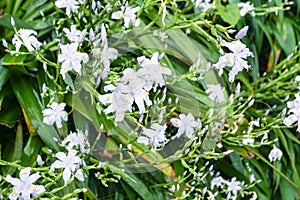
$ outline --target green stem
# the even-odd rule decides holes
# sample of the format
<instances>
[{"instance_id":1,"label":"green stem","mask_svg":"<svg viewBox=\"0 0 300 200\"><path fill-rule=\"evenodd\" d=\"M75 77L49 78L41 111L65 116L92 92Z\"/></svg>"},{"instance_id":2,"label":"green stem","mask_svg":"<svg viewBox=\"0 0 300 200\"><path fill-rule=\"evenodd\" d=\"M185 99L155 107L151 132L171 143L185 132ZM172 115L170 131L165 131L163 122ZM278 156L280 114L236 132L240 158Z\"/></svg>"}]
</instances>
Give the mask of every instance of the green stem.
<instances>
[{"instance_id":1,"label":"green stem","mask_svg":"<svg viewBox=\"0 0 300 200\"><path fill-rule=\"evenodd\" d=\"M252 153L259 158L269 166L282 177L289 183L297 189L299 190L300 188L300 186L296 184L284 174L277 168L273 165L266 159L260 154L253 149L254 148L248 147L244 147Z\"/></svg>"}]
</instances>

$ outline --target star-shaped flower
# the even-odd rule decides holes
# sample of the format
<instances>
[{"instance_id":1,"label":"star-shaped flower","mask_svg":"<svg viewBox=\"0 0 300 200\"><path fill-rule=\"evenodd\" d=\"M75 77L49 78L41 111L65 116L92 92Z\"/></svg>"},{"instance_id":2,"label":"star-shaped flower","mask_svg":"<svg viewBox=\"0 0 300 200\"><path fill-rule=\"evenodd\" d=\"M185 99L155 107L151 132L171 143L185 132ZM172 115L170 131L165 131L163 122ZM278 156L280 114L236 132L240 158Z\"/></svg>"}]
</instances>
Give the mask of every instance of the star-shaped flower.
<instances>
[{"instance_id":1,"label":"star-shaped flower","mask_svg":"<svg viewBox=\"0 0 300 200\"><path fill-rule=\"evenodd\" d=\"M43 122L49 125L53 125L55 122L58 128L60 128L62 127L62 120L65 121L69 120L68 119L68 115L66 111L64 111L64 109L66 105L65 103L61 103L59 104L55 102L53 102L48 108L42 111L44 117Z\"/></svg>"},{"instance_id":2,"label":"star-shaped flower","mask_svg":"<svg viewBox=\"0 0 300 200\"><path fill-rule=\"evenodd\" d=\"M58 55L58 61L62 63L61 69L60 72L64 79L65 79L65 74L69 71L73 70L77 72L80 76L81 74L81 68L82 68L81 64L82 60L85 64L89 59L88 54L79 52L77 52L78 43L70 43L72 44L60 45L61 50L61 54Z\"/></svg>"},{"instance_id":3,"label":"star-shaped flower","mask_svg":"<svg viewBox=\"0 0 300 200\"><path fill-rule=\"evenodd\" d=\"M14 199L12 200L18 199L22 199L27 200L31 199L31 195L34 198L38 197L38 195L44 192L45 192L45 190L44 186L38 185L34 185L33 183L37 181L40 177L39 173L35 173L30 175L31 168L27 166L27 168L22 169L19 174L20 178L14 178L9 175L7 176L5 180L13 185L13 192L9 195L9 199Z\"/></svg>"},{"instance_id":4,"label":"star-shaped flower","mask_svg":"<svg viewBox=\"0 0 300 200\"><path fill-rule=\"evenodd\" d=\"M179 137L184 133L186 134L186 137L191 138L193 137L193 134L197 128L199 128L201 125L200 121L196 121L194 117L191 113L190 113L186 115L184 114L180 114L179 117L181 119L175 118L173 118L170 120L173 125L178 128L179 128L177 133L174 137L174 138Z\"/></svg>"},{"instance_id":5,"label":"star-shaped flower","mask_svg":"<svg viewBox=\"0 0 300 200\"><path fill-rule=\"evenodd\" d=\"M137 142L140 143L147 145L152 145L150 146L157 147L164 146L165 143L167 139L165 135L165 131L167 127L166 124L162 125L158 124L159 123L154 123L153 125L152 123L150 129L144 128L143 129L143 135L146 135L138 137Z\"/></svg>"},{"instance_id":6,"label":"star-shaped flower","mask_svg":"<svg viewBox=\"0 0 300 200\"><path fill-rule=\"evenodd\" d=\"M71 177L73 171L74 172L78 168L83 161L77 156L77 151L73 150L69 150L68 154L67 155L63 152L59 152L55 155L58 160L57 160L51 165L50 170L53 171L56 169L63 169L63 179L65 183L66 186Z\"/></svg>"},{"instance_id":7,"label":"star-shaped flower","mask_svg":"<svg viewBox=\"0 0 300 200\"><path fill-rule=\"evenodd\" d=\"M119 19L124 18L124 27L127 28L129 27L131 21L134 26L139 26L140 22L140 20L138 19L136 19L136 13L139 11L140 7L134 7L134 8L127 5L126 5L122 7L121 6L121 11L114 12L112 15L112 19Z\"/></svg>"},{"instance_id":8,"label":"star-shaped flower","mask_svg":"<svg viewBox=\"0 0 300 200\"><path fill-rule=\"evenodd\" d=\"M13 43L16 47L16 51L19 51L22 44L27 48L29 52L31 52L35 50L38 50L41 45L41 43L37 40L38 39L34 36L37 35L37 32L29 29L22 29L18 30L17 34L15 34L12 40L12 45Z\"/></svg>"},{"instance_id":9,"label":"star-shaped flower","mask_svg":"<svg viewBox=\"0 0 300 200\"><path fill-rule=\"evenodd\" d=\"M78 7L79 3L75 0L57 0L55 3L56 7L61 8L66 8L66 14L69 16L71 12L76 12L78 10L79 6Z\"/></svg>"}]
</instances>

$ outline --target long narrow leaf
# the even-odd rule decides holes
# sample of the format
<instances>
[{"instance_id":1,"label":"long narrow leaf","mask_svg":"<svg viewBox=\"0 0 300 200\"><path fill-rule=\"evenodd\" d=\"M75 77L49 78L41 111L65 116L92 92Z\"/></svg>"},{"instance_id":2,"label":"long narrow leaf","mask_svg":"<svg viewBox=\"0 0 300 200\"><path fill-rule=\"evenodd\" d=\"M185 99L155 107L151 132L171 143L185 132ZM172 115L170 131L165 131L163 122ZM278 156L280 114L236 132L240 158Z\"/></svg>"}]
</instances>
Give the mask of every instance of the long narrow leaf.
<instances>
[{"instance_id":1,"label":"long narrow leaf","mask_svg":"<svg viewBox=\"0 0 300 200\"><path fill-rule=\"evenodd\" d=\"M40 136L44 143L48 145L49 147L54 149L58 151L59 149L57 144L53 138L60 140L59 136L55 128L52 126L47 125L43 123L42 110L43 109L39 98L32 84L22 76L18 74L14 74L14 79L10 81L14 92L22 108L30 123L34 129L33 130ZM35 133L30 133L33 134Z\"/></svg>"}]
</instances>

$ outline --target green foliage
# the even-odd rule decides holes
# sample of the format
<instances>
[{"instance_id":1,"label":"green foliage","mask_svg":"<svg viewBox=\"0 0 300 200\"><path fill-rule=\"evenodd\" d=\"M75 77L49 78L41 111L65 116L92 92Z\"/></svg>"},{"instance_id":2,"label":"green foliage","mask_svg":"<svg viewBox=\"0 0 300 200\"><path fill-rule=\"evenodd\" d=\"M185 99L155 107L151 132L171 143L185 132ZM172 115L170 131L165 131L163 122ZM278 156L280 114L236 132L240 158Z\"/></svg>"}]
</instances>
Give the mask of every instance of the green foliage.
<instances>
[{"instance_id":1,"label":"green foliage","mask_svg":"<svg viewBox=\"0 0 300 200\"><path fill-rule=\"evenodd\" d=\"M230 25L234 27L238 22L240 18L240 11L239 7L235 4L231 4L224 6L219 3L217 5L217 9L222 19Z\"/></svg>"},{"instance_id":2,"label":"green foliage","mask_svg":"<svg viewBox=\"0 0 300 200\"><path fill-rule=\"evenodd\" d=\"M240 16L239 1L214 1L211 7L205 10L194 1L127 1L131 7L141 6L136 16L141 20L139 27L126 29L122 20L112 19L112 13L120 10L120 5L114 5L115 1L101 1L100 9L96 15L88 0L80 7L81 15L86 16L85 20L74 14L66 17L65 8L56 8L54 1L40 0L7 0L0 2L0 37L9 43L8 47L0 49L0 194L10 194L11 186L4 180L7 175L17 177L20 170L27 166L42 175L40 184L44 184L48 191L42 195L55 199L69 199L73 198L92 199L106 198L113 199L191 199L195 198L206 199L212 193L219 192L217 199L225 199L232 191L211 186L212 180L219 175L229 183L234 177L245 184L238 191L250 198L255 190L258 199L299 199L300 185L299 138L295 129L284 126L283 121L286 115L281 112L287 106L288 94L292 100L299 89L299 85L295 80L300 73L300 19L300 0L294 6L289 2L276 1L268 2L253 0L255 16ZM125 122L115 122L114 117L104 111L106 106L99 102L99 95L105 94L105 87L109 84L117 85L127 68L135 70L140 68L137 57L144 56L151 58L154 52L165 53L160 63L172 70L172 76L166 76L167 85L165 95L160 87L157 92L147 91L155 104L142 116L135 105L131 112L125 113ZM59 45L66 44L68 39L63 35L74 23L79 30L101 29L101 25L105 23L110 47L116 48L120 54L111 64L108 78L104 80L95 78L104 67L99 58L93 58L96 49L91 38L86 37L81 44L80 51L89 54L89 61L83 65L82 76L73 71L66 73L64 80L61 76L61 63L57 57L61 52ZM91 153L87 155L81 155L87 163L83 167L85 179L82 183L72 176L65 187L62 172L52 171L50 167L56 158L55 153L66 150L61 143L70 131L85 130L90 131ZM238 30L249 25L248 33L241 41L251 50L254 56L248 60L252 68L238 73L234 83L228 81L229 66L219 71L210 65L216 63L223 52L228 53L230 49L223 46L224 41L231 42L236 40L230 29ZM161 116L166 120L168 139L174 145L156 148L152 148L137 141L139 136L131 133L138 133L153 123L161 123ZM172 138L176 133L177 128L170 122L173 117L178 119L181 113L190 113L202 122L202 128L196 131L197 137L192 139ZM36 30L38 41L45 41L40 50L29 52L23 44L19 52L14 52L15 48L11 41L15 33L22 28ZM63 122L61 127L45 124L42 111L52 102L63 102L67 103L68 123ZM207 90L211 84L220 84L224 89L225 103L219 104L212 100ZM272 149L272 145L276 145L283 153L282 160L271 162L266 158ZM36 160L38 155L43 155L45 166L39 167ZM238 82L242 84L240 93L235 92ZM48 88L44 95L44 83ZM11 23L12 18L16 22L14 27ZM170 99L170 103L165 103L164 99ZM257 181L249 179L253 175ZM120 1L124 7L126 1ZM244 198L238 193L238 199ZM252 139L252 144L245 142ZM255 125L258 119L259 126Z\"/></svg>"}]
</instances>

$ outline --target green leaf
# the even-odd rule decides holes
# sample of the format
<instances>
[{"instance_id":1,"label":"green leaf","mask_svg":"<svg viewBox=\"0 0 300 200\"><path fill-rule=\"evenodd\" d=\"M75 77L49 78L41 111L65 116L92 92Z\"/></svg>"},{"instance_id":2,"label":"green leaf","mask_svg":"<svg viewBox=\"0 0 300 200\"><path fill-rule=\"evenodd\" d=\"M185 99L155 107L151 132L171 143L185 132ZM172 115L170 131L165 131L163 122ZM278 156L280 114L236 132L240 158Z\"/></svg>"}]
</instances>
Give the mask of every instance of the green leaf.
<instances>
[{"instance_id":1,"label":"green leaf","mask_svg":"<svg viewBox=\"0 0 300 200\"><path fill-rule=\"evenodd\" d=\"M285 179L281 178L280 180L280 184L279 186L281 195L281 199L296 200L300 199L299 198L299 197L296 190L295 189L295 188L290 185Z\"/></svg>"},{"instance_id":2,"label":"green leaf","mask_svg":"<svg viewBox=\"0 0 300 200\"><path fill-rule=\"evenodd\" d=\"M1 92L3 88L10 76L10 71L6 68L2 67L2 59L0 62L0 92Z\"/></svg>"},{"instance_id":3,"label":"green leaf","mask_svg":"<svg viewBox=\"0 0 300 200\"><path fill-rule=\"evenodd\" d=\"M120 181L121 184L127 195L127 199L128 197L130 200L134 200L138 197L135 196L137 196L133 189L125 183L123 182L125 181Z\"/></svg>"},{"instance_id":4,"label":"green leaf","mask_svg":"<svg viewBox=\"0 0 300 200\"><path fill-rule=\"evenodd\" d=\"M15 100L15 99L8 98L4 100L4 104L0 106L0 124L8 127L11 128L16 124L21 117L21 112L20 108Z\"/></svg>"},{"instance_id":5,"label":"green leaf","mask_svg":"<svg viewBox=\"0 0 300 200\"><path fill-rule=\"evenodd\" d=\"M15 55L7 54L3 57L2 62L2 66L4 66L11 71L12 70L18 71L24 74L29 75L33 75L29 73L25 67L26 64L24 63L25 59L26 61L27 55Z\"/></svg>"},{"instance_id":6,"label":"green leaf","mask_svg":"<svg viewBox=\"0 0 300 200\"><path fill-rule=\"evenodd\" d=\"M284 173L278 168L272 164L261 154L255 149L251 147L244 147L247 149L251 152L256 156L262 160L262 162L263 162L273 169L275 173L276 172L277 173L283 178L292 186L295 188L298 188L298 185L294 182Z\"/></svg>"},{"instance_id":7,"label":"green leaf","mask_svg":"<svg viewBox=\"0 0 300 200\"><path fill-rule=\"evenodd\" d=\"M2 16L0 16L0 26L10 29L14 29L13 28L11 24L11 17L13 16L7 13L6 13ZM17 29L21 28L32 29L32 27L23 21L19 19L14 16L15 25Z\"/></svg>"},{"instance_id":8,"label":"green leaf","mask_svg":"<svg viewBox=\"0 0 300 200\"><path fill-rule=\"evenodd\" d=\"M16 14L20 9L20 5L22 4L22 0L15 0L14 3L14 7L12 13L12 15L16 15Z\"/></svg>"},{"instance_id":9,"label":"green leaf","mask_svg":"<svg viewBox=\"0 0 300 200\"><path fill-rule=\"evenodd\" d=\"M15 55L7 54L3 57L2 61L2 65L5 66L23 65L24 62L27 57L27 55L17 55L19 56Z\"/></svg>"},{"instance_id":10,"label":"green leaf","mask_svg":"<svg viewBox=\"0 0 300 200\"><path fill-rule=\"evenodd\" d=\"M217 4L217 9L222 19L223 20L234 27L238 22L240 18L240 10L237 4L231 4L224 6L220 4Z\"/></svg>"},{"instance_id":11,"label":"green leaf","mask_svg":"<svg viewBox=\"0 0 300 200\"><path fill-rule=\"evenodd\" d=\"M17 128L15 140L13 145L8 145L4 154L4 159L10 162L14 162L20 160L21 158L23 147L23 131L22 124L20 121L17 127ZM16 168L9 166L8 166L4 168L4 174L12 174L15 172Z\"/></svg>"},{"instance_id":12,"label":"green leaf","mask_svg":"<svg viewBox=\"0 0 300 200\"><path fill-rule=\"evenodd\" d=\"M38 154L39 153L42 146L43 146L43 142L41 140L38 136L30 136L24 148L24 149L21 160L23 166L32 166L36 163L36 159Z\"/></svg>"},{"instance_id":13,"label":"green leaf","mask_svg":"<svg viewBox=\"0 0 300 200\"><path fill-rule=\"evenodd\" d=\"M74 85L72 79L68 73L65 74L65 79L64 80L67 85L74 91L75 90Z\"/></svg>"},{"instance_id":14,"label":"green leaf","mask_svg":"<svg viewBox=\"0 0 300 200\"><path fill-rule=\"evenodd\" d=\"M32 135L36 131L45 144L57 151L60 149L56 143L53 138L60 140L60 138L55 128L52 126L47 125L43 123L42 109L43 109L39 98L31 82L24 77L19 75L20 74L15 73L14 78L11 82L12 87L15 94L23 110L27 124L28 128L31 132Z\"/></svg>"},{"instance_id":15,"label":"green leaf","mask_svg":"<svg viewBox=\"0 0 300 200\"><path fill-rule=\"evenodd\" d=\"M36 17L41 15L40 12L44 8L49 5L52 5L50 6L54 7L54 5L53 3L46 0L34 0L34 2L31 2L31 3L26 10L26 12L22 19L28 21L26 22L35 21L40 21L36 19L34 20Z\"/></svg>"},{"instance_id":16,"label":"green leaf","mask_svg":"<svg viewBox=\"0 0 300 200\"><path fill-rule=\"evenodd\" d=\"M274 129L274 131L278 136L279 137L282 144L285 150L288 155L289 163L289 165L293 171L293 177L295 177L296 181L296 182L300 182L300 178L298 172L295 161L295 155L294 148L292 142L292 140L287 140L285 136L281 130L282 129Z\"/></svg>"},{"instance_id":17,"label":"green leaf","mask_svg":"<svg viewBox=\"0 0 300 200\"><path fill-rule=\"evenodd\" d=\"M156 199L156 197L152 192L148 190L148 186L135 175L131 173L128 172L127 175L134 180L134 182L132 181L126 180L128 179L123 179L127 184L144 199Z\"/></svg>"},{"instance_id":18,"label":"green leaf","mask_svg":"<svg viewBox=\"0 0 300 200\"><path fill-rule=\"evenodd\" d=\"M252 19L257 23L259 29L261 29L263 31L267 38L270 46L272 49L273 54L273 58L272 62L274 63L275 59L275 54L276 50L273 44L273 42L271 34L272 30L268 25L269 24L266 24L259 20L255 18Z\"/></svg>"}]
</instances>

